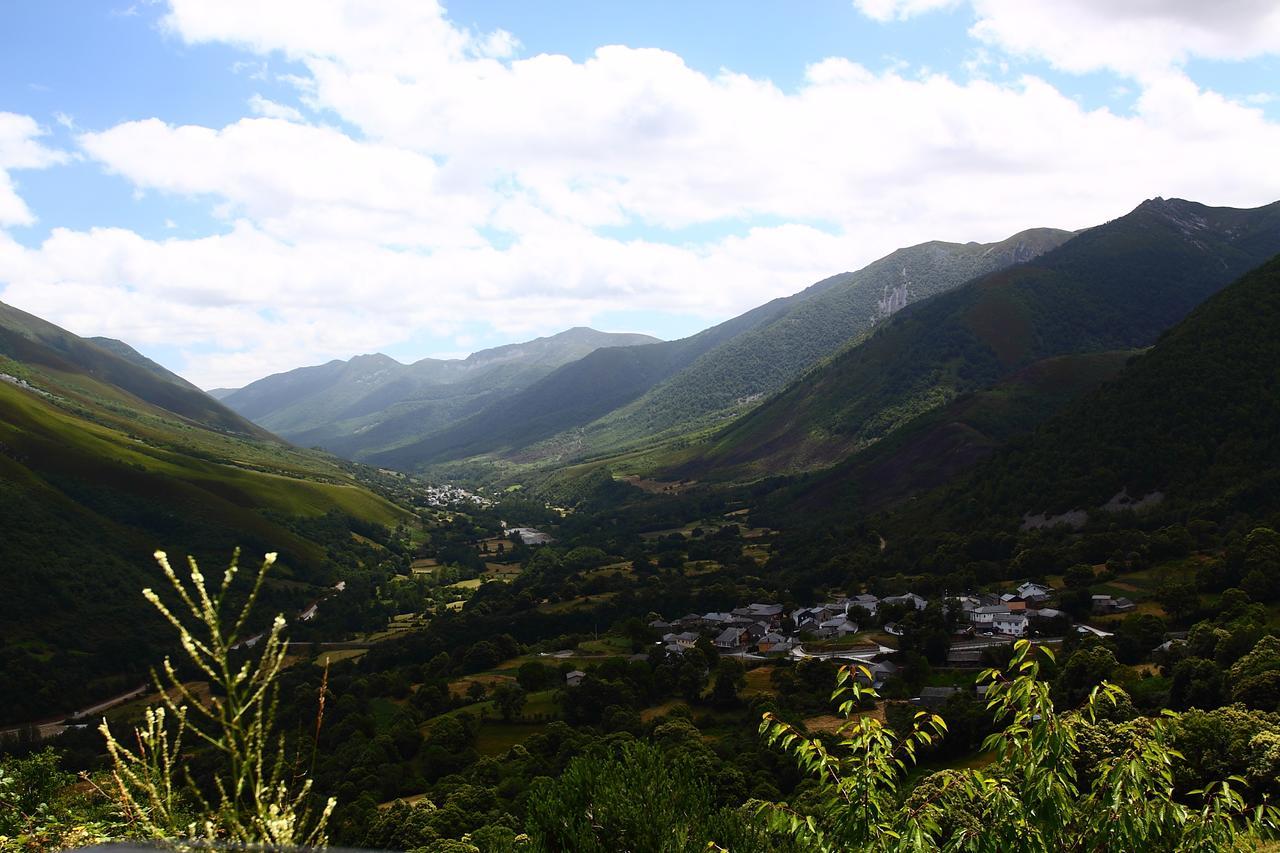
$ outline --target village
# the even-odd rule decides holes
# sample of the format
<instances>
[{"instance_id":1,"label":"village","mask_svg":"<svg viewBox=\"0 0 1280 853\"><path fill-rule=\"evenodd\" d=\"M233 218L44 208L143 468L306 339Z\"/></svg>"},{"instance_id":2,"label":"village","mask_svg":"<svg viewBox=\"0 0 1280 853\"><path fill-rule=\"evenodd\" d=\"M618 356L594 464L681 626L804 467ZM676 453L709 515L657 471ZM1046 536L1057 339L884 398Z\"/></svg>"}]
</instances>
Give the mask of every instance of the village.
<instances>
[{"instance_id":1,"label":"village","mask_svg":"<svg viewBox=\"0 0 1280 853\"><path fill-rule=\"evenodd\" d=\"M880 598L870 594L842 597L817 605L787 611L783 604L751 603L726 612L691 613L670 621L660 618L648 622L651 629L664 632L659 643L667 654L682 655L706 638L718 653L748 660L821 658L853 661L866 665L877 682L894 674L897 668L888 658L899 650L888 643L904 634L903 623L908 614L925 611L930 601L910 591ZM1055 589L1030 580L1005 593L966 593L942 599L941 612L954 628L945 664L952 667L979 667L984 649L1006 645L1020 638L1037 638L1050 642L1059 641L1069 630L1104 638L1112 633L1083 623L1075 624L1070 615L1051 606L1056 596ZM1091 595L1091 612L1095 615L1124 614L1136 609L1131 599L1104 594ZM859 643L858 634L868 637Z\"/></svg>"}]
</instances>

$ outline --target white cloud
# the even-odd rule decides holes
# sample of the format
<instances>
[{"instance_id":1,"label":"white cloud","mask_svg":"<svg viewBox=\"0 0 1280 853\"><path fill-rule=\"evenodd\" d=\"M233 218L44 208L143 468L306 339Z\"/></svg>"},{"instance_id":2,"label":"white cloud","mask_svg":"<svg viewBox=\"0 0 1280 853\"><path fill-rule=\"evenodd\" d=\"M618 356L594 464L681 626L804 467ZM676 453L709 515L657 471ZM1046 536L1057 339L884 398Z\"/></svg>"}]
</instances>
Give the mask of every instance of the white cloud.
<instances>
[{"instance_id":1,"label":"white cloud","mask_svg":"<svg viewBox=\"0 0 1280 853\"><path fill-rule=\"evenodd\" d=\"M384 145L357 142L339 131L270 118L246 118L218 130L197 126L170 126L157 119L123 123L103 132L84 134L78 139L86 152L142 189L222 199L219 213L223 218L248 217L271 234L287 239L376 239L389 244L421 246L478 242L472 227L484 218L489 200L483 192L461 195L444 186L437 166L430 156Z\"/></svg>"},{"instance_id":2,"label":"white cloud","mask_svg":"<svg viewBox=\"0 0 1280 853\"><path fill-rule=\"evenodd\" d=\"M853 0L855 7L864 14L877 21L905 20L917 15L957 5L961 0Z\"/></svg>"},{"instance_id":3,"label":"white cloud","mask_svg":"<svg viewBox=\"0 0 1280 853\"><path fill-rule=\"evenodd\" d=\"M0 226L30 225L35 222L35 216L17 192L9 171L24 169L41 169L67 160L67 154L46 147L39 140L45 133L31 117L14 113L0 112Z\"/></svg>"},{"instance_id":4,"label":"white cloud","mask_svg":"<svg viewBox=\"0 0 1280 853\"><path fill-rule=\"evenodd\" d=\"M1107 69L1138 78L1158 75L1192 57L1235 60L1280 53L1280 4L1272 0L968 0L977 19L971 31L980 40L1014 54L1042 58L1061 69L1077 73ZM957 3L950 0L853 0L856 7L871 18L882 21L903 19Z\"/></svg>"},{"instance_id":5,"label":"white cloud","mask_svg":"<svg viewBox=\"0 0 1280 853\"><path fill-rule=\"evenodd\" d=\"M256 115L268 118L273 118L301 123L305 120L300 111L293 107L270 100L257 93L249 98L248 102L251 112Z\"/></svg>"},{"instance_id":6,"label":"white cloud","mask_svg":"<svg viewBox=\"0 0 1280 853\"><path fill-rule=\"evenodd\" d=\"M306 106L340 124L319 127L263 98L253 106L261 115L214 128L138 120L78 137L84 152L146 193L199 198L222 220L222 233L197 239L151 240L121 229L56 230L41 245L27 249L0 234L0 297L84 333L106 333L145 345L187 345L191 379L207 386L240 384L269 372L391 346L427 332L443 339L479 322L514 338L545 334L625 308L723 318L903 246L929 239L991 240L1037 224L1077 229L1118 215L1156 194L1246 207L1280 198L1280 127L1247 104L1233 103L1170 71L1141 81L1131 111L1087 110L1041 79L1029 76L1013 84L868 69L844 58L817 61L794 92L730 71L707 76L668 51L605 45L582 62L549 54L514 59L514 37L461 31L433 4L409 0L280 0L276 2L172 0L166 26L189 42L220 41L290 58L304 69L293 81ZM653 234L716 233L728 223L770 222L732 237L660 241ZM878 14L900 17L918 4L877 5ZM498 249L485 238L497 230L511 242Z\"/></svg>"}]
</instances>

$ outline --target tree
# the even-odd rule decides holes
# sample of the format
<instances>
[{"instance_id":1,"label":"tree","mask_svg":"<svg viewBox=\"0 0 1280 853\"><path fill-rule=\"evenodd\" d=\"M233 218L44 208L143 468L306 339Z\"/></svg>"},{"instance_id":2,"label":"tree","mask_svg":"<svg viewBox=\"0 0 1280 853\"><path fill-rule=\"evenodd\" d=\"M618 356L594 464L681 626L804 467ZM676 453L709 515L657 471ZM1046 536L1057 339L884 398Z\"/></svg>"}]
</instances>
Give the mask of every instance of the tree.
<instances>
[{"instance_id":1,"label":"tree","mask_svg":"<svg viewBox=\"0 0 1280 853\"><path fill-rule=\"evenodd\" d=\"M1074 589L1086 589L1094 583L1095 577L1093 566L1085 564L1076 564L1065 570L1063 580L1067 587Z\"/></svg>"},{"instance_id":2,"label":"tree","mask_svg":"<svg viewBox=\"0 0 1280 853\"><path fill-rule=\"evenodd\" d=\"M558 672L556 668L545 665L535 661L530 661L521 665L517 671L516 678L521 687L530 693L547 688L558 682Z\"/></svg>"},{"instance_id":3,"label":"tree","mask_svg":"<svg viewBox=\"0 0 1280 853\"><path fill-rule=\"evenodd\" d=\"M1218 707L1224 702L1223 674L1220 668L1214 661L1197 657L1189 657L1177 663L1173 669L1169 703L1172 708L1182 710L1191 708L1210 709Z\"/></svg>"},{"instance_id":4,"label":"tree","mask_svg":"<svg viewBox=\"0 0 1280 853\"><path fill-rule=\"evenodd\" d=\"M732 658L721 658L717 666L715 679L710 698L711 703L718 708L726 709L736 707L739 703L738 690L746 685L745 670L741 662Z\"/></svg>"},{"instance_id":5,"label":"tree","mask_svg":"<svg viewBox=\"0 0 1280 853\"><path fill-rule=\"evenodd\" d=\"M1091 643L1074 652L1063 667L1053 685L1055 702L1066 707L1075 707L1087 698L1096 687L1112 677L1119 666L1114 653L1107 647L1098 643Z\"/></svg>"},{"instance_id":6,"label":"tree","mask_svg":"<svg viewBox=\"0 0 1280 853\"><path fill-rule=\"evenodd\" d=\"M1228 680L1233 700L1260 710L1277 710L1280 706L1280 639L1269 635L1260 640L1249 653L1238 660L1230 669Z\"/></svg>"},{"instance_id":7,"label":"tree","mask_svg":"<svg viewBox=\"0 0 1280 853\"><path fill-rule=\"evenodd\" d=\"M712 843L733 851L766 851L778 849L750 816L717 807L706 775L688 760L668 760L655 745L629 740L613 750L602 748L574 759L558 777L536 779L530 793L526 831L533 851L580 851L584 853L603 853L622 850L664 853L702 853Z\"/></svg>"},{"instance_id":8,"label":"tree","mask_svg":"<svg viewBox=\"0 0 1280 853\"><path fill-rule=\"evenodd\" d=\"M863 699L876 693L860 685L855 667L841 668L833 698L844 721L832 746L766 713L760 727L767 741L791 753L813 786L801 809L782 803L765 803L759 808L774 828L787 833L806 850L970 850L993 851L1116 850L1235 850L1275 829L1280 815L1271 805L1251 810L1231 782L1219 779L1206 788L1196 809L1174 798L1174 775L1180 756L1171 748L1167 722L1127 727L1123 748L1093 765L1092 785L1081 784L1076 768L1082 760L1081 736L1102 707L1124 695L1122 690L1106 682L1091 692L1082 711L1060 714L1053 705L1047 684L1039 679L1040 664L1027 640L1017 641L1008 671L986 670L978 679L989 684L988 705L1003 728L989 736L984 745L997 759L989 768L956 770L925 778L913 796L903 796L909 768L919 751L947 732L945 722L937 715L919 711L909 732L897 734L872 715L854 713Z\"/></svg>"},{"instance_id":9,"label":"tree","mask_svg":"<svg viewBox=\"0 0 1280 853\"><path fill-rule=\"evenodd\" d=\"M527 700L527 694L519 685L501 684L493 691L493 699L505 721L509 721L521 712Z\"/></svg>"},{"instance_id":10,"label":"tree","mask_svg":"<svg viewBox=\"0 0 1280 853\"><path fill-rule=\"evenodd\" d=\"M1116 631L1117 658L1125 664L1133 664L1141 662L1151 651L1162 643L1166 628L1164 620L1152 614L1131 614L1122 621Z\"/></svg>"},{"instance_id":11,"label":"tree","mask_svg":"<svg viewBox=\"0 0 1280 853\"><path fill-rule=\"evenodd\" d=\"M1199 597L1191 583L1168 582L1159 589L1159 600L1171 619L1175 622L1184 624L1195 616L1200 606Z\"/></svg>"}]
</instances>

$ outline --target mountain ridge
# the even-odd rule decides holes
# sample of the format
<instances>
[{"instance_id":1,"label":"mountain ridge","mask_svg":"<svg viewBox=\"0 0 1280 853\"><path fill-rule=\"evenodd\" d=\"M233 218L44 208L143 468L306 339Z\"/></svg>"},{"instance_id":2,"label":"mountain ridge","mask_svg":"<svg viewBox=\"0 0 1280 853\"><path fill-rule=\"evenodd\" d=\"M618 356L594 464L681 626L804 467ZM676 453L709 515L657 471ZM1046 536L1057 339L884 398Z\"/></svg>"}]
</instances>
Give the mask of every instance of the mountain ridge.
<instances>
[{"instance_id":1,"label":"mountain ridge","mask_svg":"<svg viewBox=\"0 0 1280 853\"><path fill-rule=\"evenodd\" d=\"M890 284L898 286L910 271L922 299L971 279L971 273L1030 258L1070 237L1070 232L1036 227L991 244L933 241L899 249L857 271L830 276L790 296L777 299L690 337L627 353L597 354L560 370L513 398L503 399L465 421L413 444L368 458L380 464L406 469L490 452L537 465L649 442L658 434L700 428L709 419L723 418L781 387L789 379L875 325L876 304Z\"/></svg>"},{"instance_id":2,"label":"mountain ridge","mask_svg":"<svg viewBox=\"0 0 1280 853\"><path fill-rule=\"evenodd\" d=\"M1180 199L1151 199L1124 216L1085 231L1033 261L994 272L933 299L908 306L861 343L815 369L669 466L665 477L742 479L823 467L883 437L922 412L945 404L960 394L987 386L1033 361L1061 354L1145 347L1219 288L1280 250L1280 202L1252 209L1214 208Z\"/></svg>"}]
</instances>

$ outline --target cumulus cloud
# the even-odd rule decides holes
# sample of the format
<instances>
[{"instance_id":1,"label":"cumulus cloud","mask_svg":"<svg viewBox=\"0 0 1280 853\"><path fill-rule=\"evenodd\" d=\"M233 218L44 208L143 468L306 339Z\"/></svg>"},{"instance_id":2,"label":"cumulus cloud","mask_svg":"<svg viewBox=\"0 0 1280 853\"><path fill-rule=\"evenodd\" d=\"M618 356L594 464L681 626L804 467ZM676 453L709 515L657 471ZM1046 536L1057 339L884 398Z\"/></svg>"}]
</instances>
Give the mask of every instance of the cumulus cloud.
<instances>
[{"instance_id":1,"label":"cumulus cloud","mask_svg":"<svg viewBox=\"0 0 1280 853\"><path fill-rule=\"evenodd\" d=\"M31 117L7 112L0 112L0 226L30 225L35 222L35 217L17 191L9 172L13 170L44 168L67 160L65 153L47 147L39 141L45 133Z\"/></svg>"},{"instance_id":2,"label":"cumulus cloud","mask_svg":"<svg viewBox=\"0 0 1280 853\"><path fill-rule=\"evenodd\" d=\"M82 332L111 334L143 344L193 343L187 374L205 385L233 385L301 364L383 348L427 332L445 339L464 328L486 324L512 338L544 334L625 309L725 317L910 244L930 239L991 240L1037 224L1077 229L1119 215L1145 197L1179 195L1218 204L1255 205L1280 197L1280 128L1256 108L1201 89L1177 71L1144 79L1131 113L1086 109L1042 79L1027 77L1010 84L870 69L841 57L815 62L794 91L732 71L703 74L669 51L604 45L581 62L559 55L519 56L514 36L456 28L438 5L414 0L280 0L276 2L171 0L165 26L182 40L236 44L266 58L279 53L302 66L294 82L304 103L335 126L312 124L264 98L251 105L258 115L215 128L135 120L77 137L85 154L142 191L202 199L222 218L221 232L196 239L147 239L123 229L55 230L40 246L24 247L0 235L0 296ZM892 19L941 3L864 1L868 13Z\"/></svg>"},{"instance_id":3,"label":"cumulus cloud","mask_svg":"<svg viewBox=\"0 0 1280 853\"><path fill-rule=\"evenodd\" d=\"M1045 59L1057 68L1076 73L1107 69L1138 78L1158 74L1192 57L1238 60L1280 52L1280 5L1271 0L1054 0L968 0L977 19L971 33L983 41L1011 53ZM854 5L871 18L882 21L906 18L958 3L947 0L854 0Z\"/></svg>"},{"instance_id":4,"label":"cumulus cloud","mask_svg":"<svg viewBox=\"0 0 1280 853\"><path fill-rule=\"evenodd\" d=\"M484 219L492 202L480 186L467 193L454 192L443 179L431 156L387 145L358 141L337 130L270 118L246 118L218 130L197 126L170 126L156 118L121 124L102 132L82 134L79 140L86 153L140 188L191 196L215 196L224 219L247 217L270 233L286 239L375 239L392 244L422 246L476 243L473 227Z\"/></svg>"}]
</instances>

